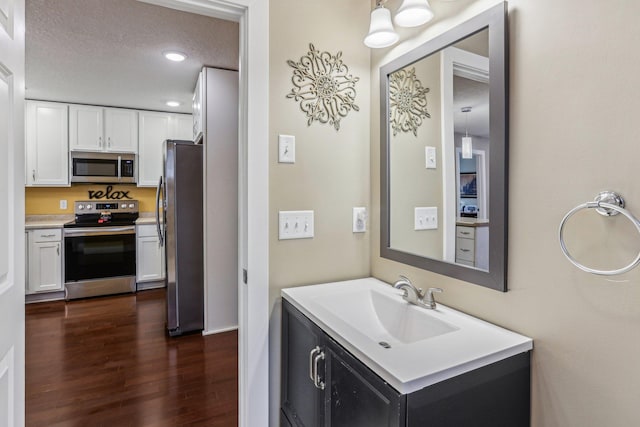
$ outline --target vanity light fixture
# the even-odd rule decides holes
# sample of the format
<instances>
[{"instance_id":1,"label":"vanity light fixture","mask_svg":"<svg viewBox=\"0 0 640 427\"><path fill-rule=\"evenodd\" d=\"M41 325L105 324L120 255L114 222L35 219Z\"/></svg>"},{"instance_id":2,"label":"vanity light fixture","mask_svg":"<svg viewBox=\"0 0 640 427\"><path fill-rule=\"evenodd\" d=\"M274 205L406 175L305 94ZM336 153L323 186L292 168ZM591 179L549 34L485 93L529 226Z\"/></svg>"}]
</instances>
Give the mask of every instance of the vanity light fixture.
<instances>
[{"instance_id":1,"label":"vanity light fixture","mask_svg":"<svg viewBox=\"0 0 640 427\"><path fill-rule=\"evenodd\" d=\"M180 102L176 101L167 101L166 104L167 106L172 107L178 107L182 104Z\"/></svg>"},{"instance_id":2,"label":"vanity light fixture","mask_svg":"<svg viewBox=\"0 0 640 427\"><path fill-rule=\"evenodd\" d=\"M462 159L472 159L473 157L472 138L468 134L468 113L472 111L472 107L464 107L460 110L465 114L465 135L462 139Z\"/></svg>"},{"instance_id":3,"label":"vanity light fixture","mask_svg":"<svg viewBox=\"0 0 640 427\"><path fill-rule=\"evenodd\" d=\"M167 59L174 62L180 62L184 61L187 57L187 55L181 52L175 51L165 51L164 53L163 51L163 56Z\"/></svg>"},{"instance_id":4,"label":"vanity light fixture","mask_svg":"<svg viewBox=\"0 0 640 427\"><path fill-rule=\"evenodd\" d=\"M390 46L394 44L398 41L399 37L395 31L392 24L390 11L383 6L386 0L377 0L377 6L371 13L369 33L364 40L365 45L371 48L382 48Z\"/></svg>"},{"instance_id":5,"label":"vanity light fixture","mask_svg":"<svg viewBox=\"0 0 640 427\"><path fill-rule=\"evenodd\" d=\"M402 27L416 27L424 24L430 21L435 16L427 0L404 0L396 13L394 19L395 24Z\"/></svg>"}]
</instances>

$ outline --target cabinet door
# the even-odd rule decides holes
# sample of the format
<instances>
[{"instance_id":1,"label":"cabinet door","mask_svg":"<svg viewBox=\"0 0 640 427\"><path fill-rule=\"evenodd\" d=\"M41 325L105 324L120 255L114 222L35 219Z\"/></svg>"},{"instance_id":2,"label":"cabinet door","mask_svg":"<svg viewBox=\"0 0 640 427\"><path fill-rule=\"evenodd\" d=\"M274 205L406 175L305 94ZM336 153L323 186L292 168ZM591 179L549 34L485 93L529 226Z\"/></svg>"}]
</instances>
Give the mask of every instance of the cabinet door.
<instances>
[{"instance_id":1,"label":"cabinet door","mask_svg":"<svg viewBox=\"0 0 640 427\"><path fill-rule=\"evenodd\" d=\"M69 186L68 125L68 105L59 103L32 101L26 101L26 185L31 186Z\"/></svg>"},{"instance_id":2,"label":"cabinet door","mask_svg":"<svg viewBox=\"0 0 640 427\"><path fill-rule=\"evenodd\" d=\"M186 140L193 140L193 119L191 115L183 114L173 114L171 118L171 139Z\"/></svg>"},{"instance_id":3,"label":"cabinet door","mask_svg":"<svg viewBox=\"0 0 640 427\"><path fill-rule=\"evenodd\" d=\"M323 398L324 392L316 387L310 377L310 370L313 360L310 359L311 352L318 346L322 346L323 332L296 309L283 299L282 334L282 350L281 361L282 365L281 396L282 411L292 426L307 427L323 426Z\"/></svg>"},{"instance_id":4,"label":"cabinet door","mask_svg":"<svg viewBox=\"0 0 640 427\"><path fill-rule=\"evenodd\" d=\"M162 147L163 141L170 138L170 120L171 114L167 113L149 112L141 112L139 114L139 145L138 168L138 176L137 185L140 187L153 187L157 186L159 177L162 175L163 162L162 155Z\"/></svg>"},{"instance_id":5,"label":"cabinet door","mask_svg":"<svg viewBox=\"0 0 640 427\"><path fill-rule=\"evenodd\" d=\"M397 427L405 425L405 416L406 406L404 397L386 383L362 363L327 336L325 347L326 355L326 370L325 374L327 384L325 392L326 396L324 425L334 427Z\"/></svg>"},{"instance_id":6,"label":"cabinet door","mask_svg":"<svg viewBox=\"0 0 640 427\"><path fill-rule=\"evenodd\" d=\"M52 241L50 242L31 242L29 254L29 293L53 291L62 290L61 257L61 241Z\"/></svg>"},{"instance_id":7,"label":"cabinet door","mask_svg":"<svg viewBox=\"0 0 640 427\"><path fill-rule=\"evenodd\" d=\"M137 282L158 281L164 279L164 253L163 248L159 246L159 241L157 237L148 236L146 237L137 237ZM155 226L148 226L139 226L138 231L142 227L155 229Z\"/></svg>"},{"instance_id":8,"label":"cabinet door","mask_svg":"<svg viewBox=\"0 0 640 427\"><path fill-rule=\"evenodd\" d=\"M136 153L138 148L138 120L137 111L117 108L105 108L104 111L106 147L106 151Z\"/></svg>"},{"instance_id":9,"label":"cabinet door","mask_svg":"<svg viewBox=\"0 0 640 427\"><path fill-rule=\"evenodd\" d=\"M105 149L105 142L103 138L103 107L79 105L70 105L69 109L70 119L69 142L71 150L90 150L92 151Z\"/></svg>"}]
</instances>

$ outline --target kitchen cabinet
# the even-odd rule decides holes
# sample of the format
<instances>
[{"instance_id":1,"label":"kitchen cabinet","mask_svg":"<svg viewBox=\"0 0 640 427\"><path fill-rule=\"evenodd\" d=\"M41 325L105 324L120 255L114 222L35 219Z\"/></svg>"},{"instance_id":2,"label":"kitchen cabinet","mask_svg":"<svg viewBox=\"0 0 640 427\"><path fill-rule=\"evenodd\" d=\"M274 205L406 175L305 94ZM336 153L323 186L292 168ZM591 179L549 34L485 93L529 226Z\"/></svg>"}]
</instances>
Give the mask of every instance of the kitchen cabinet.
<instances>
[{"instance_id":1,"label":"kitchen cabinet","mask_svg":"<svg viewBox=\"0 0 640 427\"><path fill-rule=\"evenodd\" d=\"M71 150L82 151L93 151L116 152L136 153L138 144L138 112L133 110L84 105L78 105L70 104L69 109L69 144Z\"/></svg>"},{"instance_id":2,"label":"kitchen cabinet","mask_svg":"<svg viewBox=\"0 0 640 427\"><path fill-rule=\"evenodd\" d=\"M473 226L459 225L456 226L456 263L484 269L488 269L488 252L489 254L488 242L489 238L488 234L489 228L487 222Z\"/></svg>"},{"instance_id":3,"label":"kitchen cabinet","mask_svg":"<svg viewBox=\"0 0 640 427\"><path fill-rule=\"evenodd\" d=\"M28 279L27 294L56 291L63 290L62 275L62 229L35 229L27 231L28 251Z\"/></svg>"},{"instance_id":4,"label":"kitchen cabinet","mask_svg":"<svg viewBox=\"0 0 640 427\"><path fill-rule=\"evenodd\" d=\"M26 181L26 186L69 186L68 125L68 105L62 103L35 101L27 100L26 105L26 127L25 131Z\"/></svg>"},{"instance_id":5,"label":"kitchen cabinet","mask_svg":"<svg viewBox=\"0 0 640 427\"><path fill-rule=\"evenodd\" d=\"M171 113L139 111L139 145L138 168L138 176L137 183L138 187L156 187L158 183L159 178L162 174L163 161L162 142L168 139L180 139L191 140L192 124L192 115Z\"/></svg>"},{"instance_id":6,"label":"kitchen cabinet","mask_svg":"<svg viewBox=\"0 0 640 427\"><path fill-rule=\"evenodd\" d=\"M136 253L137 265L136 263L138 289L158 286L139 285L141 283L162 281L165 276L165 267L164 248L160 246L155 224L140 224L136 226L137 254Z\"/></svg>"},{"instance_id":7,"label":"kitchen cabinet","mask_svg":"<svg viewBox=\"0 0 640 427\"><path fill-rule=\"evenodd\" d=\"M300 427L330 426L335 427L386 427L390 426L431 427L455 426L459 427L530 426L530 354L526 352L434 384L409 394L402 395L283 298L282 328L281 426Z\"/></svg>"},{"instance_id":8,"label":"kitchen cabinet","mask_svg":"<svg viewBox=\"0 0 640 427\"><path fill-rule=\"evenodd\" d=\"M192 137L194 141L197 141L203 132L203 102L204 98L203 89L203 75L204 71L202 69L198 75L196 86L194 90L193 100L192 107L193 116L192 125Z\"/></svg>"}]
</instances>

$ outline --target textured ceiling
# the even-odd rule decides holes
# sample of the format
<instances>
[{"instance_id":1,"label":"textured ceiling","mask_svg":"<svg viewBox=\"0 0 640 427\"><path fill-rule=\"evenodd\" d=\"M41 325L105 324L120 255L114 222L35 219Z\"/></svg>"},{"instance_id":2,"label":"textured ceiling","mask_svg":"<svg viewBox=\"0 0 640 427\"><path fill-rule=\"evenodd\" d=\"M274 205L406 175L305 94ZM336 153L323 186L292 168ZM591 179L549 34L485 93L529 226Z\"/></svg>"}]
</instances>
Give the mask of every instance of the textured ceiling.
<instances>
[{"instance_id":1,"label":"textured ceiling","mask_svg":"<svg viewBox=\"0 0 640 427\"><path fill-rule=\"evenodd\" d=\"M191 99L199 70L203 65L238 70L239 32L238 23L193 14L130 0L26 0L26 94L28 99L47 100L168 111L191 112ZM170 62L161 55L164 50L177 50L188 54L187 60L180 63ZM174 110L164 104L167 100L177 100L183 104Z\"/></svg>"}]
</instances>

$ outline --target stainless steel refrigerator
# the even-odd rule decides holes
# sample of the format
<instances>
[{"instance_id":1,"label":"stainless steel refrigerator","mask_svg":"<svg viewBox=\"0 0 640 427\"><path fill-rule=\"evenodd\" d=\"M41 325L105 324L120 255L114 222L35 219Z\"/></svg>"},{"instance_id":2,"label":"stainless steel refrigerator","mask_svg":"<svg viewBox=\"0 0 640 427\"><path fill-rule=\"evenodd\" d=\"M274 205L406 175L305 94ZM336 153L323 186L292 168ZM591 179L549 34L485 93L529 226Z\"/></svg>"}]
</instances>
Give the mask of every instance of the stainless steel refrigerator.
<instances>
[{"instance_id":1,"label":"stainless steel refrigerator","mask_svg":"<svg viewBox=\"0 0 640 427\"><path fill-rule=\"evenodd\" d=\"M167 327L170 336L177 336L184 333L203 330L204 326L203 234L203 145L196 145L191 141L168 140L163 143L163 175L160 179L156 194L157 212L158 237L165 250L166 265L165 278L166 291Z\"/></svg>"}]
</instances>

